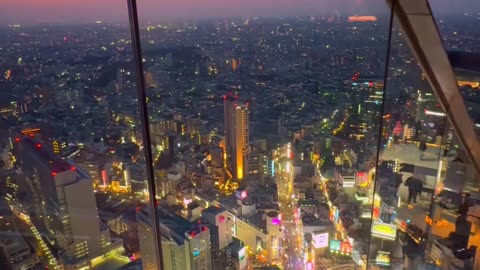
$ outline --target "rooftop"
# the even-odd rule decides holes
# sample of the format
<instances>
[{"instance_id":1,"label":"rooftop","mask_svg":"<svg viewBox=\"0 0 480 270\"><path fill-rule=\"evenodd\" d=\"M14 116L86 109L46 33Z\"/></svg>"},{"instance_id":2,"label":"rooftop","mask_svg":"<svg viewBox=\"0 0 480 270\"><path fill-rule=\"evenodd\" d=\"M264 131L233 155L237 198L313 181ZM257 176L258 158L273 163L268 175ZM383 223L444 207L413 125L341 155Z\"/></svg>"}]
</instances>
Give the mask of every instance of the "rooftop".
<instances>
[{"instance_id":1,"label":"rooftop","mask_svg":"<svg viewBox=\"0 0 480 270\"><path fill-rule=\"evenodd\" d=\"M36 156L48 166L50 167L52 172L55 173L63 172L69 170L76 170L76 168L66 160L59 157L42 145L41 142L29 137L25 137L21 138L17 138L14 140L18 143L22 144L25 148L30 149L36 153Z\"/></svg>"},{"instance_id":2,"label":"rooftop","mask_svg":"<svg viewBox=\"0 0 480 270\"><path fill-rule=\"evenodd\" d=\"M196 222L191 222L178 215L167 211L157 206L157 214L162 231L163 230L167 229L167 231L161 235L164 237L169 237L176 241L178 245L183 245L184 241L194 237L198 234L204 231L208 230L208 227L202 224L200 220ZM142 211L148 216L146 212L148 208L142 208Z\"/></svg>"},{"instance_id":3,"label":"rooftop","mask_svg":"<svg viewBox=\"0 0 480 270\"><path fill-rule=\"evenodd\" d=\"M202 211L204 213L215 215L217 215L224 212L225 210L226 212L226 209L222 207L212 206L211 206L207 208Z\"/></svg>"},{"instance_id":4,"label":"rooftop","mask_svg":"<svg viewBox=\"0 0 480 270\"><path fill-rule=\"evenodd\" d=\"M13 231L6 231L0 233L0 243L6 247L8 253L11 254L15 254L23 251L24 250L29 249L29 247L27 243L24 239L20 234L19 232Z\"/></svg>"}]
</instances>

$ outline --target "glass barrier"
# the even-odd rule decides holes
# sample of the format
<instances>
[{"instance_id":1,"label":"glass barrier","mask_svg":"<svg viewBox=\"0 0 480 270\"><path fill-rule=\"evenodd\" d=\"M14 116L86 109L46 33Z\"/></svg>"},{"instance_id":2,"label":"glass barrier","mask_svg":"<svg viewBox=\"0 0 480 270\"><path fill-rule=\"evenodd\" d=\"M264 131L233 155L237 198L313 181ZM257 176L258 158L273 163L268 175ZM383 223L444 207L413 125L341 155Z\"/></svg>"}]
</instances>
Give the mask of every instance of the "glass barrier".
<instances>
[{"instance_id":1,"label":"glass barrier","mask_svg":"<svg viewBox=\"0 0 480 270\"><path fill-rule=\"evenodd\" d=\"M412 54L404 36L395 24L391 48L388 78L385 90L386 100L384 104L382 137L380 145L381 149L375 173L375 186L374 190L370 249L369 250L369 269L385 268L394 269L476 269L474 263L476 248L480 243L479 239L475 236L477 219L474 212L478 188L478 173L466 154L446 117L446 113L432 92L425 77ZM436 18L447 49L472 51L476 46L466 38L466 33L476 32L472 29L459 30L465 22L475 20L466 14L445 18L440 16ZM477 105L468 100L475 94L472 88L478 87L462 77L468 70L457 70L458 82L468 110L474 118ZM464 54L456 52L449 54L453 64L460 63L466 59ZM470 69L474 62L470 61Z\"/></svg>"},{"instance_id":2,"label":"glass barrier","mask_svg":"<svg viewBox=\"0 0 480 270\"><path fill-rule=\"evenodd\" d=\"M423 269L426 259L426 244L434 233L431 226L432 204L438 179L442 172L442 162L446 162L443 140L444 134L448 127L445 115L415 59L403 33L398 27L395 19L393 25L385 96L379 155L377 165L370 174L374 174L375 183L373 187L371 239L369 249L369 259L370 269L382 268L397 269Z\"/></svg>"},{"instance_id":3,"label":"glass barrier","mask_svg":"<svg viewBox=\"0 0 480 270\"><path fill-rule=\"evenodd\" d=\"M432 251L432 255L435 259L439 257L445 258L440 265L468 269L478 269L480 265L480 239L478 235L479 214L478 210L479 198L479 173L466 153L465 149L459 142L457 134L451 132L446 134L444 139L448 153L451 157L444 163L445 173L440 177L438 187L438 195L436 199L437 219L443 227L444 234L442 238L435 241ZM473 124L478 137L478 112L480 107L477 96L480 66L479 58L480 48L470 37L476 34L476 29L467 25L478 21L478 13L473 3L464 2L459 4L458 8L464 10L455 16L441 14L441 5L432 3L432 9L440 15L435 18L451 63L456 75L460 92L467 110L471 118L465 121L465 124Z\"/></svg>"},{"instance_id":4,"label":"glass barrier","mask_svg":"<svg viewBox=\"0 0 480 270\"><path fill-rule=\"evenodd\" d=\"M324 10L325 3L305 2L312 16L297 16L298 10L284 11L287 16L273 15L240 17L200 16L207 8L227 14L236 13L237 4L226 2L212 6L208 3L194 3L187 9L198 11L199 18L193 15L182 17L187 10L164 3L152 4L145 2L138 3L146 86L157 192L164 269L250 269L258 267L277 266L283 269L365 268L367 264L372 205L367 202L374 193L369 190L373 185L371 170L375 167L381 114L390 12L384 1L360 2L353 5L366 16L347 16L335 12L335 1L330 1L331 9ZM262 15L263 3L248 3L249 9L256 10ZM156 269L149 261L143 259L144 269ZM147 249L153 244L141 241L141 249ZM285 2L280 2L278 9L286 9Z\"/></svg>"},{"instance_id":5,"label":"glass barrier","mask_svg":"<svg viewBox=\"0 0 480 270\"><path fill-rule=\"evenodd\" d=\"M217 2L212 0L187 3L139 1L137 15L136 1L103 2L27 3L7 0L5 16L0 12L0 269L198 269L447 269L476 269L472 246L478 246L478 172L467 157L398 26L384 0L358 1L276 1L274 6L267 1ZM461 27L478 19L478 14L469 12L460 17L437 17L447 49L472 53L478 50L474 29ZM458 73L460 89L475 126L478 120L476 63L473 56L455 52L450 55Z\"/></svg>"},{"instance_id":6,"label":"glass barrier","mask_svg":"<svg viewBox=\"0 0 480 270\"><path fill-rule=\"evenodd\" d=\"M6 4L9 15L1 18L0 35L0 208L0 269L121 269L142 265L138 259L142 256L139 239L153 237L152 231L140 231L138 224L149 221L149 217L136 218L148 196L146 170L139 114L136 79L126 2L109 3L40 1L26 5L20 1ZM110 8L118 13L109 14Z\"/></svg>"}]
</instances>

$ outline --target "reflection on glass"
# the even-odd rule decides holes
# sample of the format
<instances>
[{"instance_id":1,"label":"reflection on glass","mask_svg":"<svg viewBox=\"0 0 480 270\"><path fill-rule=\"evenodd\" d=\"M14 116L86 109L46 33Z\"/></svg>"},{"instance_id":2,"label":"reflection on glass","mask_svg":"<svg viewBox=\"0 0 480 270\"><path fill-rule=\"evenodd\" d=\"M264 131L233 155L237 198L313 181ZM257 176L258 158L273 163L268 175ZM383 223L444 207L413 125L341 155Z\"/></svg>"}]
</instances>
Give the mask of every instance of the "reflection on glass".
<instances>
[{"instance_id":1,"label":"reflection on glass","mask_svg":"<svg viewBox=\"0 0 480 270\"><path fill-rule=\"evenodd\" d=\"M480 242L474 233L476 219L474 211L478 189L477 172L464 151L443 110L413 58L403 33L394 27L394 33L392 41L387 86L385 90L386 97L382 135L380 146L382 147L376 169L374 202L369 259L371 267L398 269L474 269L474 263L476 248ZM476 109L475 103L468 103L468 98L473 95L472 88L475 84L471 85L463 75L468 74L473 75L471 70L461 70L459 74L458 82L465 99L468 110L473 113ZM445 24L444 18L436 18L440 23L441 32L446 33L456 26ZM454 42L448 33L445 37L448 47L461 48ZM454 53L452 60L458 62L458 53ZM455 22L464 21L466 18L455 18ZM461 46L470 47L468 41Z\"/></svg>"}]
</instances>

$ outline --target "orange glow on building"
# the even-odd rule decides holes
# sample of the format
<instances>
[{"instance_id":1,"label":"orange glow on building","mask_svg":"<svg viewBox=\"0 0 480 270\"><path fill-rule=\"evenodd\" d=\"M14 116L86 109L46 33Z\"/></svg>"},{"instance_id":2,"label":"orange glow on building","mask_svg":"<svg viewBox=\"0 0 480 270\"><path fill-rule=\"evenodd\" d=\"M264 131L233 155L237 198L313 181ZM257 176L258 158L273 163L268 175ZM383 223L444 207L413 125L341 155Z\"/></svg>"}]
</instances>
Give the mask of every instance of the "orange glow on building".
<instances>
[{"instance_id":1,"label":"orange glow on building","mask_svg":"<svg viewBox=\"0 0 480 270\"><path fill-rule=\"evenodd\" d=\"M26 135L32 134L40 132L40 128L31 128L27 129L23 129L21 132L21 134Z\"/></svg>"},{"instance_id":2,"label":"orange glow on building","mask_svg":"<svg viewBox=\"0 0 480 270\"><path fill-rule=\"evenodd\" d=\"M243 179L243 167L242 167L237 164L237 178L239 179Z\"/></svg>"},{"instance_id":3,"label":"orange glow on building","mask_svg":"<svg viewBox=\"0 0 480 270\"><path fill-rule=\"evenodd\" d=\"M480 86L480 82L470 81L459 80L458 82L457 80L457 84L460 86L471 86L473 88L479 88Z\"/></svg>"},{"instance_id":4,"label":"orange glow on building","mask_svg":"<svg viewBox=\"0 0 480 270\"><path fill-rule=\"evenodd\" d=\"M349 22L372 22L377 21L377 17L375 16L350 16L348 19Z\"/></svg>"},{"instance_id":5,"label":"orange glow on building","mask_svg":"<svg viewBox=\"0 0 480 270\"><path fill-rule=\"evenodd\" d=\"M224 97L224 110L225 132L225 144L227 156L226 156L228 165L230 168L232 173L237 180L243 179L248 176L248 159L249 145L248 128L249 124L248 115L248 106L239 104L237 101L237 96L230 92L229 95Z\"/></svg>"}]
</instances>

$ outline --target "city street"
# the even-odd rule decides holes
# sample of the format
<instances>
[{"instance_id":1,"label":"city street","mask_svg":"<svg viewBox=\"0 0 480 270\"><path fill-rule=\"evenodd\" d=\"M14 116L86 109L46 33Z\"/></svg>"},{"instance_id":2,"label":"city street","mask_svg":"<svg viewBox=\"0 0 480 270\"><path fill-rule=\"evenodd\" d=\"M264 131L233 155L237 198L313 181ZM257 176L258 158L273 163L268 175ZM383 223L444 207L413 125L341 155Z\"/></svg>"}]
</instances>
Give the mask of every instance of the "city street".
<instances>
[{"instance_id":1,"label":"city street","mask_svg":"<svg viewBox=\"0 0 480 270\"><path fill-rule=\"evenodd\" d=\"M297 205L297 199L294 188L293 164L290 157L291 149L290 143L283 148L283 152L280 158L277 160L280 165L280 170L278 170L276 176L280 209L282 220L284 256L284 265L285 269L289 269L296 270L305 268L303 260L304 256L303 237L303 232L301 220Z\"/></svg>"}]
</instances>

